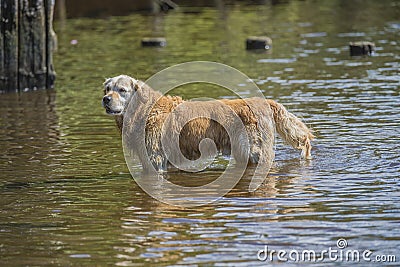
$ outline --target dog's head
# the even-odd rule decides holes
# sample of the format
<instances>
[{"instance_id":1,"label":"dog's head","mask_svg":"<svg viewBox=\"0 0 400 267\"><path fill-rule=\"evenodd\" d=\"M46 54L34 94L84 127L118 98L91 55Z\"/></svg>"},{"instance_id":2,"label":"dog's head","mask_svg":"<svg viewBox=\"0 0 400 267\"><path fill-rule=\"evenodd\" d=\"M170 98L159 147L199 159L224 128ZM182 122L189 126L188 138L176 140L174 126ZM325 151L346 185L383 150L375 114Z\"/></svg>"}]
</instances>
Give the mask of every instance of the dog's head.
<instances>
[{"instance_id":1,"label":"dog's head","mask_svg":"<svg viewBox=\"0 0 400 267\"><path fill-rule=\"evenodd\" d=\"M126 75L120 75L115 77L106 79L104 83L104 96L102 100L102 105L105 109L107 114L114 115L122 115L127 107L130 100L133 95L137 92L140 87L140 82L133 78Z\"/></svg>"}]
</instances>

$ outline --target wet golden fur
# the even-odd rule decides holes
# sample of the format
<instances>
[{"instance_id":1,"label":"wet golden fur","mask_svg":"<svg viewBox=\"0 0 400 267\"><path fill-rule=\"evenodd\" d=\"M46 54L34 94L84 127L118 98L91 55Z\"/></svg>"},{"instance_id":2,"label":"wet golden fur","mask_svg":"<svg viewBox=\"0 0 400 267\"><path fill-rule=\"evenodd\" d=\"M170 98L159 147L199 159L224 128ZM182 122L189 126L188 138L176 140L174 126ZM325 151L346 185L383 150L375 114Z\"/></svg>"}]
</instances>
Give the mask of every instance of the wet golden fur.
<instances>
[{"instance_id":1,"label":"wet golden fur","mask_svg":"<svg viewBox=\"0 0 400 267\"><path fill-rule=\"evenodd\" d=\"M167 135L179 134L179 150L186 159L197 160L201 155L199 148L200 141L207 138L213 139L218 151L227 155L232 154L237 162L247 161L253 163L263 162L273 156L274 129L289 144L296 149L301 150L301 158L311 159L311 141L314 137L312 133L300 119L286 110L281 104L269 99L255 98L227 100L197 101L185 101L179 96L165 96L149 87L142 82L125 75L121 75L107 80L104 84L105 88L105 95L103 99L103 105L108 113L114 115L120 132L126 126L128 144L132 151L137 154L145 170L153 166L157 170L166 170L170 160L176 161L177 159L167 157L161 143L162 139ZM140 129L145 129L145 149L140 144L140 134L137 134ZM127 118L125 111L130 101L133 109ZM234 133L229 137L228 132ZM238 123L237 118L243 123ZM224 126L217 122L223 122ZM187 122L183 127L183 122ZM244 130L239 128L244 126Z\"/></svg>"}]
</instances>

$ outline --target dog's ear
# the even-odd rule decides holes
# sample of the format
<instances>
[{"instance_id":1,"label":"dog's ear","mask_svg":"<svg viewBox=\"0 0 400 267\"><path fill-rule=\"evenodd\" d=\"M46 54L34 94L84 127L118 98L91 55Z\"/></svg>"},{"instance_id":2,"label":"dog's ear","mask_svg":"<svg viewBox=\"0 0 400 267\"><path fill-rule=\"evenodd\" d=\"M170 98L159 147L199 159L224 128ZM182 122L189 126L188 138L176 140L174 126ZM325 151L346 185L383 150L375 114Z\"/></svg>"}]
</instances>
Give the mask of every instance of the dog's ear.
<instances>
[{"instance_id":1,"label":"dog's ear","mask_svg":"<svg viewBox=\"0 0 400 267\"><path fill-rule=\"evenodd\" d=\"M108 92L107 88L109 84L112 80L112 78L105 78L105 80L103 84L103 91L104 95L107 94L107 90Z\"/></svg>"},{"instance_id":2,"label":"dog's ear","mask_svg":"<svg viewBox=\"0 0 400 267\"><path fill-rule=\"evenodd\" d=\"M105 83L104 81L103 86L105 86L109 83L111 82L112 78L105 78Z\"/></svg>"},{"instance_id":3,"label":"dog's ear","mask_svg":"<svg viewBox=\"0 0 400 267\"><path fill-rule=\"evenodd\" d=\"M133 78L128 76L130 80L130 86L133 92L134 91L135 93L136 89L136 85L138 82L139 81Z\"/></svg>"},{"instance_id":4,"label":"dog's ear","mask_svg":"<svg viewBox=\"0 0 400 267\"><path fill-rule=\"evenodd\" d=\"M148 99L149 98L148 93L149 93L146 87L147 85L141 81L132 79L134 81L130 81L132 82L133 89L135 93L135 94L141 102L146 102Z\"/></svg>"}]
</instances>

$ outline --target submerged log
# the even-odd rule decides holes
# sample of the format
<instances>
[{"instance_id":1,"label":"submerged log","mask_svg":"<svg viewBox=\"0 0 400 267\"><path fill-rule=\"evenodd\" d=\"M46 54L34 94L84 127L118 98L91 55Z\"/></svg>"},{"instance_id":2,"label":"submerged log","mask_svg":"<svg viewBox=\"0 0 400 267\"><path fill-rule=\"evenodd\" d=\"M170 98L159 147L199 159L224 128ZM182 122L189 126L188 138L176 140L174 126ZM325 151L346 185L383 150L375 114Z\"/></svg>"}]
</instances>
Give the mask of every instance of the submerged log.
<instances>
[{"instance_id":1,"label":"submerged log","mask_svg":"<svg viewBox=\"0 0 400 267\"><path fill-rule=\"evenodd\" d=\"M54 87L55 73L52 60L52 53L55 48L55 34L52 27L53 16L54 0L0 0L0 24L1 28L0 51L0 91L9 91L50 88Z\"/></svg>"}]
</instances>

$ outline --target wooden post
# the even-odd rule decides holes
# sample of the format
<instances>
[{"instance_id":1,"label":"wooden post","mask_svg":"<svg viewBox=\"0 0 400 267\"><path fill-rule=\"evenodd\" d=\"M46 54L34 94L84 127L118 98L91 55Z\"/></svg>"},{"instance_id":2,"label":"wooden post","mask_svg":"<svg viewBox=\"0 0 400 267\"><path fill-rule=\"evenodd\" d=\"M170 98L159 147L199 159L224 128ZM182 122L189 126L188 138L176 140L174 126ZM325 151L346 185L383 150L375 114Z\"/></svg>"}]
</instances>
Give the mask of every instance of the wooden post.
<instances>
[{"instance_id":1,"label":"wooden post","mask_svg":"<svg viewBox=\"0 0 400 267\"><path fill-rule=\"evenodd\" d=\"M0 56L0 91L9 91L50 88L54 86L55 74L52 61L52 52L55 47L55 36L52 27L54 0L0 0L0 16L1 34L0 45L1 49Z\"/></svg>"},{"instance_id":2,"label":"wooden post","mask_svg":"<svg viewBox=\"0 0 400 267\"><path fill-rule=\"evenodd\" d=\"M46 88L53 88L56 76L56 75L53 63L53 52L57 50L57 38L56 34L53 29L53 24L54 10L55 0L46 0L45 3L46 18L45 22L46 36L46 68L47 72L46 79Z\"/></svg>"},{"instance_id":3,"label":"wooden post","mask_svg":"<svg viewBox=\"0 0 400 267\"><path fill-rule=\"evenodd\" d=\"M1 0L1 19L0 23L1 27L2 42L1 47L2 52L1 55L2 67L0 75L1 85L0 90L14 90L18 88L18 43L18 4L17 0Z\"/></svg>"}]
</instances>

